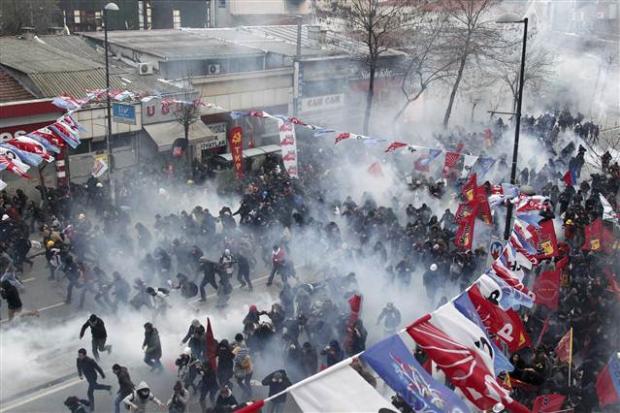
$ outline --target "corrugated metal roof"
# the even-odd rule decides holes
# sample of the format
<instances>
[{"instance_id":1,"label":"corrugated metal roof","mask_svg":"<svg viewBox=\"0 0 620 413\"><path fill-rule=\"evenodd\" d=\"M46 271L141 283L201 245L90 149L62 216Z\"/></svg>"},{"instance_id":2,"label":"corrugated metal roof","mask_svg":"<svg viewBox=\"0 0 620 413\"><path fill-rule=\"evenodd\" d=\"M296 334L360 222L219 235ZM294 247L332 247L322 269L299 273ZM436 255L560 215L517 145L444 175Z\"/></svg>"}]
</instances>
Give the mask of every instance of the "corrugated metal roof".
<instances>
[{"instance_id":1,"label":"corrugated metal roof","mask_svg":"<svg viewBox=\"0 0 620 413\"><path fill-rule=\"evenodd\" d=\"M101 65L88 59L76 56L70 52L41 43L35 40L31 41L7 37L2 37L0 40L0 64L7 66L24 73L42 73L55 72L82 71L101 68Z\"/></svg>"},{"instance_id":2,"label":"corrugated metal roof","mask_svg":"<svg viewBox=\"0 0 620 413\"><path fill-rule=\"evenodd\" d=\"M105 53L100 53L84 38L79 36L63 35L46 35L39 38L48 45L55 48L68 51L74 55L104 65Z\"/></svg>"},{"instance_id":3,"label":"corrugated metal roof","mask_svg":"<svg viewBox=\"0 0 620 413\"><path fill-rule=\"evenodd\" d=\"M205 35L204 33L185 30L177 30L165 29L161 30L137 31L117 31L109 32L108 39L111 44L157 56L167 60L212 58L222 58L234 56L255 55L261 51ZM99 32L81 33L87 37L103 41L103 34Z\"/></svg>"},{"instance_id":4,"label":"corrugated metal roof","mask_svg":"<svg viewBox=\"0 0 620 413\"><path fill-rule=\"evenodd\" d=\"M4 70L0 68L0 102L5 102L23 100L30 99L34 97L30 92L8 73Z\"/></svg>"},{"instance_id":5,"label":"corrugated metal roof","mask_svg":"<svg viewBox=\"0 0 620 413\"><path fill-rule=\"evenodd\" d=\"M43 96L48 97L54 97L63 94L68 94L72 96L81 97L85 95L88 90L98 89L102 89L106 87L105 80L105 70L104 68L90 70L61 72L35 73L29 73L28 75L38 88ZM110 84L112 88L121 88L123 85L118 77L110 77Z\"/></svg>"}]
</instances>

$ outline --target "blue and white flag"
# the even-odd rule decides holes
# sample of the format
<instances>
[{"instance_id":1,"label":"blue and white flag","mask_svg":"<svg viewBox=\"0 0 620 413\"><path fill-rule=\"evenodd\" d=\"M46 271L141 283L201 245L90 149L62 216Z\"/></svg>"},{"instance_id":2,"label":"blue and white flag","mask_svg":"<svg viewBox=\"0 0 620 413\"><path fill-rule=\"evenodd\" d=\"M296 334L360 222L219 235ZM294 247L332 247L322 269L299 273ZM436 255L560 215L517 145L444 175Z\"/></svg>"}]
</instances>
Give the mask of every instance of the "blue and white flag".
<instances>
[{"instance_id":1,"label":"blue and white flag","mask_svg":"<svg viewBox=\"0 0 620 413\"><path fill-rule=\"evenodd\" d=\"M394 390L415 412L434 413L466 413L470 411L463 401L453 392L445 386L434 380L422 367L416 360L401 338L396 334L381 341L365 351L360 357L365 362L372 367L388 386Z\"/></svg>"},{"instance_id":2,"label":"blue and white flag","mask_svg":"<svg viewBox=\"0 0 620 413\"><path fill-rule=\"evenodd\" d=\"M528 308L532 308L534 304L534 300L531 296L520 291L514 288L491 271L489 271L478 278L477 283L481 292L485 297L501 307L504 311L509 309L518 310L520 306L524 306Z\"/></svg>"},{"instance_id":3,"label":"blue and white flag","mask_svg":"<svg viewBox=\"0 0 620 413\"><path fill-rule=\"evenodd\" d=\"M9 152L13 152L13 154L23 162L31 166L35 167L40 165L44 158L36 154L21 150L10 144L6 143L0 144L0 148L2 148L1 152L4 154L8 151Z\"/></svg>"},{"instance_id":4,"label":"blue and white flag","mask_svg":"<svg viewBox=\"0 0 620 413\"><path fill-rule=\"evenodd\" d=\"M479 327L485 333L487 329L475 308L466 291L458 296L453 302L454 306L467 318ZM487 333L487 338L494 352L494 357L493 361L494 365L494 371L496 375L504 371L507 372L511 372L514 370L514 366L510 362L506 356L488 336Z\"/></svg>"}]
</instances>

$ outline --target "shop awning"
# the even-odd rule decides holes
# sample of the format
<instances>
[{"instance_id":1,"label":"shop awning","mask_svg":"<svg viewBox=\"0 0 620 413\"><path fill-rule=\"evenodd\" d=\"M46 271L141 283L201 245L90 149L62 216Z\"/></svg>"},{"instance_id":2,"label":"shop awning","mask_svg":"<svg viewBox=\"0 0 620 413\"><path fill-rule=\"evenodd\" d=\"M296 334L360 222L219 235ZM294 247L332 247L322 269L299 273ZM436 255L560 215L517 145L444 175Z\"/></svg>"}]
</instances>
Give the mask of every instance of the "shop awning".
<instances>
[{"instance_id":1,"label":"shop awning","mask_svg":"<svg viewBox=\"0 0 620 413\"><path fill-rule=\"evenodd\" d=\"M242 154L244 158L251 158L256 156L265 155L271 153L281 152L281 147L278 145L267 145L248 149L244 149ZM219 156L228 162L232 162L232 156L230 153L220 154Z\"/></svg>"},{"instance_id":2,"label":"shop awning","mask_svg":"<svg viewBox=\"0 0 620 413\"><path fill-rule=\"evenodd\" d=\"M147 125L144 125L143 127L156 144L159 152L171 151L173 142L178 138L184 138L184 128L182 124L176 121L171 121ZM214 143L213 147L218 146L222 146L226 144L225 135L212 130L200 120L198 120L190 125L188 133L189 139L191 145L207 143Z\"/></svg>"}]
</instances>

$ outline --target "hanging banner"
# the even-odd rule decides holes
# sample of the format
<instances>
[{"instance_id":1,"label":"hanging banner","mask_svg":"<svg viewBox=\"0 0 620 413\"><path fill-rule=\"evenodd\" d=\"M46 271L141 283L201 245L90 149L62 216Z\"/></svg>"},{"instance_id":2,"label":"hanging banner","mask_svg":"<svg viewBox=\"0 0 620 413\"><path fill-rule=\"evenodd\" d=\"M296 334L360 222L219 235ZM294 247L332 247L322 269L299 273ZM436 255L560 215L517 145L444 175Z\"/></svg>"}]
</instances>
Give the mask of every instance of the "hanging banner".
<instances>
[{"instance_id":1,"label":"hanging banner","mask_svg":"<svg viewBox=\"0 0 620 413\"><path fill-rule=\"evenodd\" d=\"M244 175L243 164L243 130L240 126L236 126L231 129L229 137L230 142L229 142L231 154L232 155L233 167L237 179L242 179Z\"/></svg>"},{"instance_id":2,"label":"hanging banner","mask_svg":"<svg viewBox=\"0 0 620 413\"><path fill-rule=\"evenodd\" d=\"M280 144L282 152L282 158L285 169L289 176L297 178L298 174L297 152L296 139L294 124L290 121L285 121L281 119L278 119L278 123L280 138Z\"/></svg>"},{"instance_id":3,"label":"hanging banner","mask_svg":"<svg viewBox=\"0 0 620 413\"><path fill-rule=\"evenodd\" d=\"M108 159L107 152L103 154L96 154L93 166L91 170L91 175L96 178L101 177L108 169Z\"/></svg>"}]
</instances>

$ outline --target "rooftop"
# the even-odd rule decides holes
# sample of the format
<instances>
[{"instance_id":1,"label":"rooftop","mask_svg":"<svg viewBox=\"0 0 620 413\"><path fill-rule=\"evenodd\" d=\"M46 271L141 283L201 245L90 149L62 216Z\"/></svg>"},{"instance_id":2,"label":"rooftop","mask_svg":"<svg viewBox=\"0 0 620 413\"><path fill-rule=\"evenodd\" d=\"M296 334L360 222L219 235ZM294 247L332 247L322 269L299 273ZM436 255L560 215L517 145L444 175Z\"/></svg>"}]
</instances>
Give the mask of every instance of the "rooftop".
<instances>
[{"instance_id":1,"label":"rooftop","mask_svg":"<svg viewBox=\"0 0 620 413\"><path fill-rule=\"evenodd\" d=\"M144 31L137 30L121 31L112 31L108 33L108 39L111 44L156 56L164 60L198 59L207 58L224 58L237 56L262 54L262 52L258 50L215 38L202 33L185 30L163 29ZM99 32L80 33L87 38L95 39L102 42L104 34Z\"/></svg>"},{"instance_id":2,"label":"rooftop","mask_svg":"<svg viewBox=\"0 0 620 413\"><path fill-rule=\"evenodd\" d=\"M77 36L51 35L28 39L12 37L0 37L0 68L16 84L20 85L32 97L53 97L63 94L79 97L84 96L88 90L105 88L105 57L101 49L97 50L87 39ZM159 81L156 75L139 76L136 68L113 57L110 61L110 84L112 88L130 89L162 94L179 92L180 89L168 83ZM9 80L3 79L3 86Z\"/></svg>"}]
</instances>

